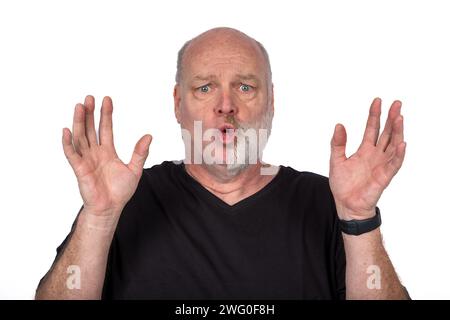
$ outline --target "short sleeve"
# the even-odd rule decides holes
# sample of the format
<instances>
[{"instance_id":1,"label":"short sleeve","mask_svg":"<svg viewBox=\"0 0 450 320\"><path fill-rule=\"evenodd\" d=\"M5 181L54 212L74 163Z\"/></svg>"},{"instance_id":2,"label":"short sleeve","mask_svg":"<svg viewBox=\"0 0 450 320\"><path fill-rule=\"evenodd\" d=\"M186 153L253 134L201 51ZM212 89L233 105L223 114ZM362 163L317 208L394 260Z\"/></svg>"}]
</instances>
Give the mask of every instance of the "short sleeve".
<instances>
[{"instance_id":1,"label":"short sleeve","mask_svg":"<svg viewBox=\"0 0 450 320\"><path fill-rule=\"evenodd\" d=\"M346 286L345 282L346 264L346 260L345 251L342 234L339 225L337 215L335 224L334 222L333 246L335 266L334 268L335 272L336 297L339 300L346 300Z\"/></svg>"},{"instance_id":2,"label":"short sleeve","mask_svg":"<svg viewBox=\"0 0 450 320\"><path fill-rule=\"evenodd\" d=\"M330 206L332 213L332 223L333 229L331 238L330 253L331 254L330 261L332 261L332 266L334 281L333 281L335 296L336 300L346 300L346 259L344 243L342 233L339 224L339 219L336 208L333 195L330 189L329 192L329 196Z\"/></svg>"}]
</instances>

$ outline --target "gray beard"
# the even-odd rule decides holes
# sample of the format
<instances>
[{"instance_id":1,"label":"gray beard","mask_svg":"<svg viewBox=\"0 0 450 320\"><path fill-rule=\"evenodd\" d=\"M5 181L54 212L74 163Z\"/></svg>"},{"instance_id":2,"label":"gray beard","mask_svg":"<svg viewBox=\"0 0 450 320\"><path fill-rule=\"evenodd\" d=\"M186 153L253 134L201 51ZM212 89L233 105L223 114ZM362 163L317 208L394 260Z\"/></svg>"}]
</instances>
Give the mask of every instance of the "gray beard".
<instances>
[{"instance_id":1,"label":"gray beard","mask_svg":"<svg viewBox=\"0 0 450 320\"><path fill-rule=\"evenodd\" d=\"M234 151L235 152L230 154L235 157L232 159L227 159L227 173L226 173L228 177L234 177L238 175L250 165L250 144L248 140L244 138L245 139L237 139L237 143L233 143ZM266 112L261 121L246 125L239 125L239 129L241 129L245 131L249 129L255 129L258 133L261 128L267 130L267 138L262 145L261 142L258 147L261 146L262 151L257 149L260 153L262 159L262 152L265 147L270 136L272 126L273 114L272 112ZM245 144L244 152L241 152L242 144ZM228 158L228 151L227 156Z\"/></svg>"},{"instance_id":2,"label":"gray beard","mask_svg":"<svg viewBox=\"0 0 450 320\"><path fill-rule=\"evenodd\" d=\"M205 168L212 173L217 172L218 164L221 168L221 174L224 174L230 178L237 176L251 164L255 164L262 160L262 152L266 145L271 133L273 114L274 113L270 111L263 114L261 119L252 123L246 124L236 123L237 134L236 141L227 145L226 154L227 158L225 164L219 164L215 163L211 164L202 160L202 165L207 167ZM192 135L190 133L187 141L183 136L183 140L186 148L190 147L194 154L199 154L203 155L204 149L197 149L192 139ZM250 147L250 142L248 138L246 138L244 132L250 129L256 131L257 137L256 146ZM216 150L217 149L223 148L223 144L217 140ZM266 134L262 138L259 134L261 129L265 130ZM189 153L191 158L189 163L191 163L193 155ZM225 168L225 172L222 170Z\"/></svg>"}]
</instances>

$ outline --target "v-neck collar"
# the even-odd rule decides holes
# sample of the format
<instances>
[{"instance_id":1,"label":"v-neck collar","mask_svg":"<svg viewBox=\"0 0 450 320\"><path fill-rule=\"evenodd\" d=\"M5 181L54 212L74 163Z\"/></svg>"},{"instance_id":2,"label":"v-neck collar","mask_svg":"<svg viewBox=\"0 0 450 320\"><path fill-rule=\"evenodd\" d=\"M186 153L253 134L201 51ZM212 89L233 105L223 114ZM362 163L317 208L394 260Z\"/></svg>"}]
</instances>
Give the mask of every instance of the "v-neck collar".
<instances>
[{"instance_id":1,"label":"v-neck collar","mask_svg":"<svg viewBox=\"0 0 450 320\"><path fill-rule=\"evenodd\" d=\"M247 197L242 199L236 203L232 205L227 203L213 193L207 189L187 172L185 166L183 162L176 165L179 169L183 178L188 184L193 186L199 195L206 201L211 204L220 208L229 213L234 213L240 209L244 208L253 203L258 199L269 193L272 188L276 186L284 173L285 166L279 165L279 169L274 178L267 184L262 188L255 193Z\"/></svg>"}]
</instances>

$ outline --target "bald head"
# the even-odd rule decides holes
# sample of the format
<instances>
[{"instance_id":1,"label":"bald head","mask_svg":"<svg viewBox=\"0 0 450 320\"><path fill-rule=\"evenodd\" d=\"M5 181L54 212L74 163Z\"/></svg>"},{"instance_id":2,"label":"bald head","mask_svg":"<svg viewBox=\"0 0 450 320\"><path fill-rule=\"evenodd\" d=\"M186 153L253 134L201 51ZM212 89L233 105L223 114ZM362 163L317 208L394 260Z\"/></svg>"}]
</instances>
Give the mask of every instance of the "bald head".
<instances>
[{"instance_id":1,"label":"bald head","mask_svg":"<svg viewBox=\"0 0 450 320\"><path fill-rule=\"evenodd\" d=\"M259 42L240 31L232 28L221 27L209 30L186 42L178 53L176 79L176 83L178 84L182 81L186 63L188 61L197 55L208 55L208 52L217 51L215 52L235 50L244 50L254 55L256 59L266 71L266 78L270 86L272 82L272 76L270 62L268 54L263 45Z\"/></svg>"}]
</instances>

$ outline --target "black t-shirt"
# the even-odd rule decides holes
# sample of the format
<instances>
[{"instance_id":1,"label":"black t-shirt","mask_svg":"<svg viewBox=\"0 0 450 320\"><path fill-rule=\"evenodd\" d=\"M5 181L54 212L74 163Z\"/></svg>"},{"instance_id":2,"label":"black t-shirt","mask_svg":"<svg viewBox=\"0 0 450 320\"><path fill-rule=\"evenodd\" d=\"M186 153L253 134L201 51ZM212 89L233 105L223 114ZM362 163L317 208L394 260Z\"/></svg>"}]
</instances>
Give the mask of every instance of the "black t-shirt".
<instances>
[{"instance_id":1,"label":"black t-shirt","mask_svg":"<svg viewBox=\"0 0 450 320\"><path fill-rule=\"evenodd\" d=\"M185 171L184 164L167 161L144 170L136 191L122 212L110 249L102 297L106 299L345 299L345 254L333 197L326 177L310 172L299 172L289 167L281 166L277 174L263 189L231 206L227 204L206 189ZM58 254L64 246L65 241L57 248Z\"/></svg>"}]
</instances>

